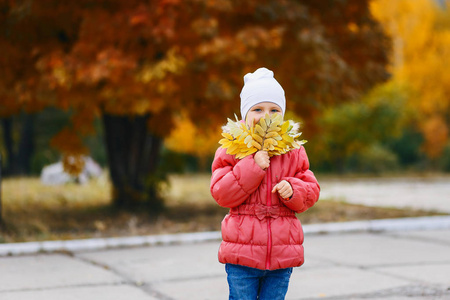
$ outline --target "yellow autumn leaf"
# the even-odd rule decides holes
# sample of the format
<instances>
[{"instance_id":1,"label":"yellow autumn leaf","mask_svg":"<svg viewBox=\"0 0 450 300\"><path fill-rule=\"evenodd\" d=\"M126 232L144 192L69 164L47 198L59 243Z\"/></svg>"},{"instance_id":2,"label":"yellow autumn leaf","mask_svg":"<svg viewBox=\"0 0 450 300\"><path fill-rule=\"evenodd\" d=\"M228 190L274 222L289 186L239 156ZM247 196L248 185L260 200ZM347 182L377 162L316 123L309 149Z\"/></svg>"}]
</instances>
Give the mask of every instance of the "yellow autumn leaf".
<instances>
[{"instance_id":1,"label":"yellow autumn leaf","mask_svg":"<svg viewBox=\"0 0 450 300\"><path fill-rule=\"evenodd\" d=\"M294 121L288 121L282 122L282 117L278 113L271 116L267 115L252 127L248 127L245 123L238 120L234 121L229 118L226 128L227 132L222 132L223 139L219 141L223 148L227 149L227 154L234 155L237 159L241 159L260 150L268 151L269 156L281 155L293 149L299 148L303 144L307 142L305 140L299 141L295 140L302 134L297 132L293 125Z\"/></svg>"}]
</instances>

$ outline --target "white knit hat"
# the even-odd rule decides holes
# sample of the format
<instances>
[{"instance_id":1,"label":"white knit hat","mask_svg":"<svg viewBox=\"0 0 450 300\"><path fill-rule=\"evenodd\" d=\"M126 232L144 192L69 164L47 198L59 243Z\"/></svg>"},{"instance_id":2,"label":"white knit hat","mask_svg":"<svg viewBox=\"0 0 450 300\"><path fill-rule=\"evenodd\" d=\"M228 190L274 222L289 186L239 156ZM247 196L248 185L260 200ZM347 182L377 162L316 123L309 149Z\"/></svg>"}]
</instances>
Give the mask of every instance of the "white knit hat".
<instances>
[{"instance_id":1,"label":"white knit hat","mask_svg":"<svg viewBox=\"0 0 450 300\"><path fill-rule=\"evenodd\" d=\"M240 94L241 102L241 115L244 121L249 110L255 105L262 102L271 102L276 104L281 108L283 117L284 116L286 103L284 90L274 77L274 73L266 68L258 68L255 72L246 74L244 77L244 85Z\"/></svg>"}]
</instances>

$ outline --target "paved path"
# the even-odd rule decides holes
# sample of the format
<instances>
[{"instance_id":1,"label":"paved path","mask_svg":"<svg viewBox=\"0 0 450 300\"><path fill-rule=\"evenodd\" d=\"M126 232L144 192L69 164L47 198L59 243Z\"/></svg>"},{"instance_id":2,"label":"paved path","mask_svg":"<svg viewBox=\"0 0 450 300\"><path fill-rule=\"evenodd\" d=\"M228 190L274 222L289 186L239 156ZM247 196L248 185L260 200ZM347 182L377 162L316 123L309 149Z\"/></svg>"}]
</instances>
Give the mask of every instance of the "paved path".
<instances>
[{"instance_id":1,"label":"paved path","mask_svg":"<svg viewBox=\"0 0 450 300\"><path fill-rule=\"evenodd\" d=\"M224 268L216 259L219 241L201 243L117 249L83 252L43 254L0 258L0 300L64 300L69 299L98 300L108 299L121 300L168 300L175 299L180 300L227 299L228 292ZM450 299L450 229L421 231L357 232L342 234L307 234L305 239L306 261L304 266L294 270L287 299L411 299Z\"/></svg>"},{"instance_id":2,"label":"paved path","mask_svg":"<svg viewBox=\"0 0 450 300\"><path fill-rule=\"evenodd\" d=\"M333 178L333 179L324 178L319 180L321 187L321 199L327 199L371 206L377 206L407 208L430 210L445 212L450 213L450 176L431 176L427 177L387 178L353 178L350 180Z\"/></svg>"}]
</instances>

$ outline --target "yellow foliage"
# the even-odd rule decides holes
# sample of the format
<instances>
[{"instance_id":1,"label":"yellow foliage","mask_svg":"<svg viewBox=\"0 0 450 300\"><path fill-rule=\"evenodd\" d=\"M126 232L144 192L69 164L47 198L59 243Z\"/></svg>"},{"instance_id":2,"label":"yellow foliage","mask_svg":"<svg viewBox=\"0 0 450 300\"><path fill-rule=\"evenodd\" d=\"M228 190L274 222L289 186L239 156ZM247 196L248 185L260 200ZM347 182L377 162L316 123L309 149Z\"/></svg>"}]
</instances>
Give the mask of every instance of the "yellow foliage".
<instances>
[{"instance_id":1,"label":"yellow foliage","mask_svg":"<svg viewBox=\"0 0 450 300\"><path fill-rule=\"evenodd\" d=\"M179 52L177 48L171 48L167 53L166 58L160 61L155 64L144 67L141 73L138 77L142 82L147 83L153 80L159 80L163 79L166 75L171 73L176 74L180 73L184 67L186 63L185 59L177 53Z\"/></svg>"},{"instance_id":2,"label":"yellow foliage","mask_svg":"<svg viewBox=\"0 0 450 300\"><path fill-rule=\"evenodd\" d=\"M179 152L191 154L200 157L205 157L214 153L217 148L217 143L216 136L220 133L220 128L206 130L202 130L196 127L194 123L185 115L175 117L175 128L165 140L165 145L168 149Z\"/></svg>"},{"instance_id":3,"label":"yellow foliage","mask_svg":"<svg viewBox=\"0 0 450 300\"><path fill-rule=\"evenodd\" d=\"M408 85L413 92L408 105L417 112L419 125L425 137L425 143L423 148L429 157L435 157L439 155L447 142L450 123L448 112L450 108L450 75L448 71L450 67L450 13L449 0L445 5L439 6L437 1L423 0L399 0L395 1L385 0L377 0L372 2L371 9L373 14L382 24L384 28L392 38L393 44L391 63L392 80L402 84Z\"/></svg>"},{"instance_id":4,"label":"yellow foliage","mask_svg":"<svg viewBox=\"0 0 450 300\"><path fill-rule=\"evenodd\" d=\"M224 138L219 141L223 148L227 149L227 154L235 155L239 160L260 150L267 151L270 157L283 154L293 149L299 148L303 144L307 142L305 140L299 141L295 140L302 134L297 132L296 124L292 121L287 121L283 122L281 114L274 114L270 116L268 115L260 119L258 123L251 127L240 121L236 117L236 122L229 119L225 130L222 134Z\"/></svg>"}]
</instances>

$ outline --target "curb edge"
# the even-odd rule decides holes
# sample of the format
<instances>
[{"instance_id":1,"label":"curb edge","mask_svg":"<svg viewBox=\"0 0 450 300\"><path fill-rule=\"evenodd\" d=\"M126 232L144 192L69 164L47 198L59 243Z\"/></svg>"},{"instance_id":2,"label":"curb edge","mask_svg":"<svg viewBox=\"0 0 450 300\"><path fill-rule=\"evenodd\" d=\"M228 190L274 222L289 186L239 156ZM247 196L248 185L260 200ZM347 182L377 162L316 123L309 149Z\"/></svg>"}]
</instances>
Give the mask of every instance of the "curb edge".
<instances>
[{"instance_id":1,"label":"curb edge","mask_svg":"<svg viewBox=\"0 0 450 300\"><path fill-rule=\"evenodd\" d=\"M64 240L35 242L13 243L0 244L0 257L48 252L65 251L72 252L101 250L127 247L150 246L195 243L221 240L221 231L211 231L209 232L187 233L160 235L136 236L128 237L106 238L81 239L77 240ZM303 225L304 235L327 234L351 233L358 232L384 232L397 231L426 230L450 229L450 216L432 216L426 217L390 219L329 223Z\"/></svg>"}]
</instances>

